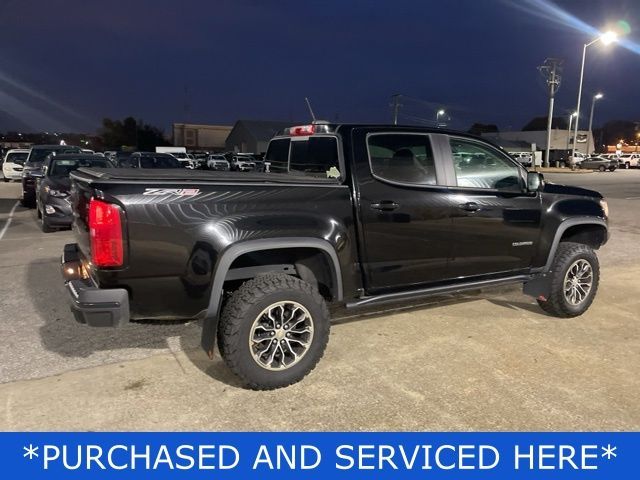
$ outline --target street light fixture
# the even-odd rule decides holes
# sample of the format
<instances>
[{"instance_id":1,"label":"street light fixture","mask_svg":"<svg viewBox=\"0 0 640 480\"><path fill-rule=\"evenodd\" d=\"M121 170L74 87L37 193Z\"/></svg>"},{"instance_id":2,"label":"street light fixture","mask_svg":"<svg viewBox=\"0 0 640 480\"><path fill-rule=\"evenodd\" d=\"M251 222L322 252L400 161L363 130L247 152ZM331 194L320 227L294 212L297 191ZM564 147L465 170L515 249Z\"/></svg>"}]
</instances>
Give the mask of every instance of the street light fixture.
<instances>
[{"instance_id":1,"label":"street light fixture","mask_svg":"<svg viewBox=\"0 0 640 480\"><path fill-rule=\"evenodd\" d=\"M436 116L436 128L439 128L439 118L440 116L445 114L446 113L445 110L441 109L437 111Z\"/></svg>"},{"instance_id":2,"label":"street light fixture","mask_svg":"<svg viewBox=\"0 0 640 480\"><path fill-rule=\"evenodd\" d=\"M608 31L586 44L584 44L581 68L577 105L576 111L579 112L580 108L582 90L587 47L592 45L600 41L605 45L609 45L617 39L617 34L612 31ZM575 156L578 127L578 119L576 118L574 129L574 134L572 150L572 158Z\"/></svg>"},{"instance_id":3,"label":"street light fixture","mask_svg":"<svg viewBox=\"0 0 640 480\"><path fill-rule=\"evenodd\" d=\"M601 93L597 93L597 94L593 96L591 106L589 125L587 135L591 135L593 138L592 130L594 111L595 101L603 98L603 94ZM589 140L587 137L587 150L589 145L588 140ZM594 149L595 147L595 140L594 143Z\"/></svg>"}]
</instances>

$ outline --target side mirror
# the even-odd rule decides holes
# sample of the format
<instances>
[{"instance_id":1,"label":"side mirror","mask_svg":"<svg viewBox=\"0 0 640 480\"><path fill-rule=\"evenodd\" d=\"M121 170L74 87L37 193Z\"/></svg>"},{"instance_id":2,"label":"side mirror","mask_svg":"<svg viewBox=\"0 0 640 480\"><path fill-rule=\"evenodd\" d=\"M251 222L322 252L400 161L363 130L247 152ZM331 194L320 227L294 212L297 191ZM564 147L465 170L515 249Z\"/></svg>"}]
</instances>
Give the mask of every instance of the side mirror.
<instances>
[{"instance_id":1,"label":"side mirror","mask_svg":"<svg viewBox=\"0 0 640 480\"><path fill-rule=\"evenodd\" d=\"M537 172L527 172L527 191L534 192L540 190L544 182L544 178L543 175Z\"/></svg>"}]
</instances>

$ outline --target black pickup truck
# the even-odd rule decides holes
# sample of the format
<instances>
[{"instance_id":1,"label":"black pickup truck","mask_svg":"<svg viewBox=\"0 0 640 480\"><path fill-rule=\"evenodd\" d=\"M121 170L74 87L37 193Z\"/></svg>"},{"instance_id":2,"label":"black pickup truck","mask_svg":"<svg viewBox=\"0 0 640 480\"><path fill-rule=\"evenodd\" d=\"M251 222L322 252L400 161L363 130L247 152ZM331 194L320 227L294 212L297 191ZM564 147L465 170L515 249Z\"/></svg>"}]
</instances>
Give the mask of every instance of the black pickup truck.
<instances>
[{"instance_id":1,"label":"black pickup truck","mask_svg":"<svg viewBox=\"0 0 640 480\"><path fill-rule=\"evenodd\" d=\"M593 301L599 282L599 263L594 251L608 240L606 201L595 191L546 183L540 174L527 171L498 147L472 136L458 132L416 127L316 124L289 128L270 142L265 159L269 172L221 172L182 170L80 169L72 174L72 201L77 244L67 244L61 261L76 319L91 326L118 326L137 319L198 319L203 322L202 346L212 357L216 340L225 363L252 389L271 389L297 382L312 370L322 356L329 337L329 304L349 308L410 301L424 296L518 283L552 316L569 317L582 314Z\"/></svg>"}]
</instances>

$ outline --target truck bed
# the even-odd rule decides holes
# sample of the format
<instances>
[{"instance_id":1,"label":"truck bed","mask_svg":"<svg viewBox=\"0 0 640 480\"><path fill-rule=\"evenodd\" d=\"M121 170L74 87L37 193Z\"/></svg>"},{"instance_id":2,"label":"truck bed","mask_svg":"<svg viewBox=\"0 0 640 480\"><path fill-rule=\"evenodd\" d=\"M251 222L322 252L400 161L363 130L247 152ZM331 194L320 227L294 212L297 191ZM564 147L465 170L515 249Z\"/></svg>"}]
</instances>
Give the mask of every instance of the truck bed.
<instances>
[{"instance_id":1,"label":"truck bed","mask_svg":"<svg viewBox=\"0 0 640 480\"><path fill-rule=\"evenodd\" d=\"M134 183L155 184L168 183L172 184L185 182L186 183L244 184L248 183L317 184L338 184L338 179L317 177L305 175L297 175L293 173L272 173L250 172L216 171L180 169L162 169L104 168L81 168L72 173L72 177L87 183Z\"/></svg>"}]
</instances>

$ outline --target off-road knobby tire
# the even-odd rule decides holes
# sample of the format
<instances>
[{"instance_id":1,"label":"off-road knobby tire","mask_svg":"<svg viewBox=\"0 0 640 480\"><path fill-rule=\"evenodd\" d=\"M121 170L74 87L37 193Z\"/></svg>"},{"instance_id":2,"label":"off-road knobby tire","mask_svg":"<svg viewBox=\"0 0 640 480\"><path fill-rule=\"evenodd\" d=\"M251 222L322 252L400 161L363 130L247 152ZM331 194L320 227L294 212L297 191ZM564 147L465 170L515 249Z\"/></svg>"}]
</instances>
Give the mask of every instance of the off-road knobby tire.
<instances>
[{"instance_id":1,"label":"off-road knobby tire","mask_svg":"<svg viewBox=\"0 0 640 480\"><path fill-rule=\"evenodd\" d=\"M255 390L270 390L288 386L299 381L313 370L323 355L329 338L330 318L326 302L316 289L308 283L290 275L273 273L258 276L242 284L225 304L218 328L218 347L222 357L230 370L240 378L248 388ZM249 338L253 323L262 310L274 303L287 300L300 303L308 310L312 318L314 334L309 349L299 362L284 370L273 371L263 368L253 359L249 345Z\"/></svg>"},{"instance_id":2,"label":"off-road knobby tire","mask_svg":"<svg viewBox=\"0 0 640 480\"><path fill-rule=\"evenodd\" d=\"M598 290L599 278L599 262L597 256L592 248L584 244L569 242L561 242L556 252L551 270L550 277L551 285L549 298L546 301L538 300L538 303L543 310L551 315L562 318L568 318L578 316L582 314L589 308L593 301ZM581 258L587 260L591 265L593 273L593 282L592 287L586 299L580 304L575 306L566 301L564 294L564 279L568 269L575 261Z\"/></svg>"}]
</instances>

